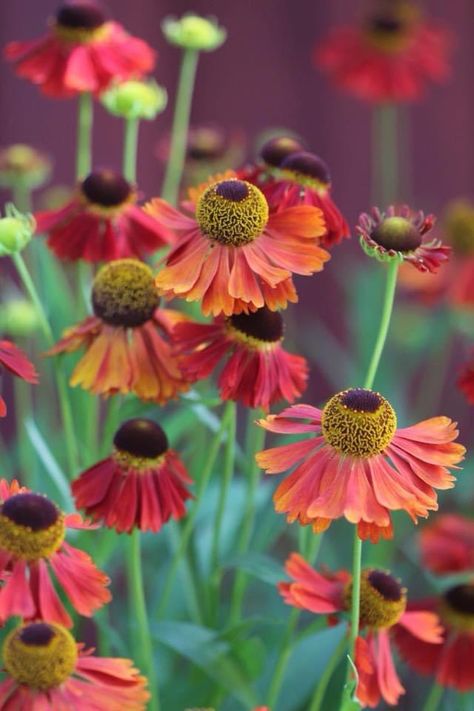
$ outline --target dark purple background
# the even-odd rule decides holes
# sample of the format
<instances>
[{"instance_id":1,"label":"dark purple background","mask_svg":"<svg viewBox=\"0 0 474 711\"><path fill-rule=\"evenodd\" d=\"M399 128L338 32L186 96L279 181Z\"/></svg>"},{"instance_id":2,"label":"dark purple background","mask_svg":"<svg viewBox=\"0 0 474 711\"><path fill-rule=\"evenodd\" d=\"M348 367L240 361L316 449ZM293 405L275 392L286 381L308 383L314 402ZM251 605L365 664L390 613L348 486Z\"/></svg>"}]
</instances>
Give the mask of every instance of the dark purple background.
<instances>
[{"instance_id":1,"label":"dark purple background","mask_svg":"<svg viewBox=\"0 0 474 711\"><path fill-rule=\"evenodd\" d=\"M364 6L364 1L342 0L240 0L236 3L217 0L112 0L107 4L113 14L129 31L146 39L160 52L155 78L170 92L170 107L156 123L143 125L138 179L147 194L156 193L159 187L159 167L149 147L170 124L173 94L179 59L178 49L167 46L160 31L160 21L164 16L192 10L204 14L215 14L228 30L228 41L215 53L201 55L192 119L197 122L215 121L231 128L243 128L250 138L268 126L288 127L304 136L311 147L328 161L333 177L336 197L352 221L370 201L370 134L371 112L368 106L337 91L311 66L310 53L315 40L324 36L329 27L355 18ZM453 78L446 86L430 88L425 100L408 110L412 120L413 186L418 203L428 210L439 210L446 201L461 194L471 195L474 181L474 154L472 148L474 109L472 85L474 6L473 0L433 0L426 4L431 14L449 25L456 35ZM1 64L0 140L2 144L21 141L36 145L52 153L57 160L57 180L69 183L73 177L75 133L75 100L48 100L26 81L16 79L10 66ZM57 0L10 0L0 5L0 40L2 47L8 40L33 38L43 31L46 19L58 6ZM99 109L95 135L95 162L120 164L121 125Z\"/></svg>"}]
</instances>

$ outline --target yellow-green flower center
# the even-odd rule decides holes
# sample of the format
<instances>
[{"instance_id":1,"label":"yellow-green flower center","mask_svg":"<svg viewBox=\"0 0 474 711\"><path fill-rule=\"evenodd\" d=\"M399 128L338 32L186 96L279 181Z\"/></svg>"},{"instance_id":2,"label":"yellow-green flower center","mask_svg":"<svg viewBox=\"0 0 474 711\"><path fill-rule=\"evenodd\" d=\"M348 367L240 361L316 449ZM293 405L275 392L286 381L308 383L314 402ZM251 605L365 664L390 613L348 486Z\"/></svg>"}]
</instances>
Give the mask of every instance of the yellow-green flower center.
<instances>
[{"instance_id":1,"label":"yellow-green flower center","mask_svg":"<svg viewBox=\"0 0 474 711\"><path fill-rule=\"evenodd\" d=\"M347 390L337 394L330 399L324 408L322 418L322 431L325 439L332 447L344 455L365 458L377 455L383 452L391 441L396 430L397 422L396 414L389 402L379 394L370 390L358 388Z\"/></svg>"},{"instance_id":2,"label":"yellow-green flower center","mask_svg":"<svg viewBox=\"0 0 474 711\"><path fill-rule=\"evenodd\" d=\"M41 622L36 622L23 625L12 631L7 637L3 646L3 664L8 674L19 683L35 690L44 691L57 687L67 680L74 671L78 655L76 643L71 634L60 625Z\"/></svg>"},{"instance_id":3,"label":"yellow-green flower center","mask_svg":"<svg viewBox=\"0 0 474 711\"><path fill-rule=\"evenodd\" d=\"M406 608L406 589L402 588L400 582L385 571L373 569L362 570L360 592L360 625L377 629L390 627L398 622ZM352 581L346 585L344 597L346 609L350 609L352 602Z\"/></svg>"},{"instance_id":4,"label":"yellow-green flower center","mask_svg":"<svg viewBox=\"0 0 474 711\"><path fill-rule=\"evenodd\" d=\"M145 264L135 259L121 259L109 263L101 268L94 280L92 294L92 301L95 315L110 325L128 327L136 327L142 325L151 318L159 303L159 297L154 281L152 270Z\"/></svg>"},{"instance_id":5,"label":"yellow-green flower center","mask_svg":"<svg viewBox=\"0 0 474 711\"><path fill-rule=\"evenodd\" d=\"M235 179L221 181L210 186L199 199L196 210L196 218L202 233L211 239L216 241L223 245L239 247L249 243L261 234L268 220L269 210L267 201L261 191L255 186L247 182Z\"/></svg>"},{"instance_id":6,"label":"yellow-green flower center","mask_svg":"<svg viewBox=\"0 0 474 711\"><path fill-rule=\"evenodd\" d=\"M65 533L64 515L49 499L42 495L30 492L16 494L6 500L0 508L0 548L7 551L15 557L28 561L35 561L52 555L62 544Z\"/></svg>"},{"instance_id":7,"label":"yellow-green flower center","mask_svg":"<svg viewBox=\"0 0 474 711\"><path fill-rule=\"evenodd\" d=\"M372 232L370 236L376 243L388 250L393 250L401 252L410 252L419 247L422 241L422 237L418 229L408 219L398 216L392 216L384 219Z\"/></svg>"}]
</instances>

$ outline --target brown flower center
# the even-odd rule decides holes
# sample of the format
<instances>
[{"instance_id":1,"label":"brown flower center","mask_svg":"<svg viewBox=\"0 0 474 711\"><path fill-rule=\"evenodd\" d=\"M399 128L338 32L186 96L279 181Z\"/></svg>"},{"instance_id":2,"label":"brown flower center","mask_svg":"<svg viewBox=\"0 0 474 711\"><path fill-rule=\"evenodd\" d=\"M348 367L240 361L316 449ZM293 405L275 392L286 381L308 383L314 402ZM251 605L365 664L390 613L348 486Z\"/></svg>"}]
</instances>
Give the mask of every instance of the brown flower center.
<instances>
[{"instance_id":1,"label":"brown flower center","mask_svg":"<svg viewBox=\"0 0 474 711\"><path fill-rule=\"evenodd\" d=\"M303 145L296 139L288 136L281 136L268 140L260 150L260 156L266 164L275 167L280 167L284 160L294 153L303 151L304 149Z\"/></svg>"},{"instance_id":2,"label":"brown flower center","mask_svg":"<svg viewBox=\"0 0 474 711\"><path fill-rule=\"evenodd\" d=\"M0 547L7 551L17 558L34 561L50 555L59 548L64 538L65 531L64 516L54 503L42 495L30 492L16 494L4 502L0 510Z\"/></svg>"},{"instance_id":3,"label":"brown flower center","mask_svg":"<svg viewBox=\"0 0 474 711\"><path fill-rule=\"evenodd\" d=\"M267 202L264 196L257 187L245 181L234 179L220 181L212 185L203 193L198 202L196 210L196 218L203 234L225 246L239 247L249 243L259 236L267 223L269 211Z\"/></svg>"},{"instance_id":4,"label":"brown flower center","mask_svg":"<svg viewBox=\"0 0 474 711\"><path fill-rule=\"evenodd\" d=\"M392 216L384 219L372 232L370 236L376 243L388 250L392 250L402 252L410 252L418 248L422 241L422 236L419 231L408 219L398 216Z\"/></svg>"},{"instance_id":5,"label":"brown flower center","mask_svg":"<svg viewBox=\"0 0 474 711\"><path fill-rule=\"evenodd\" d=\"M253 313L234 315L228 319L230 326L251 339L271 343L277 342L281 340L283 336L284 326L283 319L280 313L271 310L264 306Z\"/></svg>"},{"instance_id":6,"label":"brown flower center","mask_svg":"<svg viewBox=\"0 0 474 711\"><path fill-rule=\"evenodd\" d=\"M99 28L106 20L104 13L95 3L87 2L75 2L73 3L65 3L59 8L56 14L56 22L61 28L74 29L93 30Z\"/></svg>"},{"instance_id":7,"label":"brown flower center","mask_svg":"<svg viewBox=\"0 0 474 711\"><path fill-rule=\"evenodd\" d=\"M111 170L107 169L93 172L81 183L81 192L86 200L88 202L103 208L114 208L127 202L130 198L133 192L131 185L125 179L121 174Z\"/></svg>"},{"instance_id":8,"label":"brown flower center","mask_svg":"<svg viewBox=\"0 0 474 711\"><path fill-rule=\"evenodd\" d=\"M330 445L343 454L350 456L367 458L382 453L390 443L396 430L397 423L396 414L389 402L379 394L370 390L357 388L347 390L337 394L330 399L324 408L322 419L322 431L326 440Z\"/></svg>"},{"instance_id":9,"label":"brown flower center","mask_svg":"<svg viewBox=\"0 0 474 711\"><path fill-rule=\"evenodd\" d=\"M139 458L154 459L162 455L167 451L169 446L167 437L164 431L159 424L149 419L141 418L136 418L124 422L117 431L114 437L114 446L120 451Z\"/></svg>"},{"instance_id":10,"label":"brown flower center","mask_svg":"<svg viewBox=\"0 0 474 711\"><path fill-rule=\"evenodd\" d=\"M94 279L92 294L92 302L95 315L110 325L128 327L138 327L152 318L153 314L159 303L159 296L155 285L152 271L146 264L134 259L121 259L109 263L101 268Z\"/></svg>"},{"instance_id":11,"label":"brown flower center","mask_svg":"<svg viewBox=\"0 0 474 711\"><path fill-rule=\"evenodd\" d=\"M474 632L474 583L470 582L457 585L447 590L442 597L440 608L440 614L442 619L449 625L460 631L470 632Z\"/></svg>"}]
</instances>

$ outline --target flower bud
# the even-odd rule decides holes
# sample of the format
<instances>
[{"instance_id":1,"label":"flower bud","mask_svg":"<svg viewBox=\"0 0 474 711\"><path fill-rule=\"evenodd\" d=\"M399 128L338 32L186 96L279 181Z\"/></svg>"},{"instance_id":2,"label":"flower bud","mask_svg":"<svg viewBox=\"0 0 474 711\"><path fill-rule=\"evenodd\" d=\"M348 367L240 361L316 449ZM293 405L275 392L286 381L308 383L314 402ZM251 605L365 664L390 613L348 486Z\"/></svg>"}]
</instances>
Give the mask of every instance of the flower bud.
<instances>
[{"instance_id":1,"label":"flower bud","mask_svg":"<svg viewBox=\"0 0 474 711\"><path fill-rule=\"evenodd\" d=\"M32 189L39 187L47 181L51 172L51 163L49 159L46 155L27 145L23 144L16 144L0 149L0 185L7 188L24 187Z\"/></svg>"},{"instance_id":2,"label":"flower bud","mask_svg":"<svg viewBox=\"0 0 474 711\"><path fill-rule=\"evenodd\" d=\"M18 211L12 203L7 203L5 210L6 216L0 219L0 257L14 254L21 251L29 242L35 230L35 222L33 216L29 214L23 214Z\"/></svg>"},{"instance_id":3,"label":"flower bud","mask_svg":"<svg viewBox=\"0 0 474 711\"><path fill-rule=\"evenodd\" d=\"M37 310L31 302L22 298L14 298L3 303L0 312L0 331L14 338L28 337L39 330L41 326L41 321Z\"/></svg>"},{"instance_id":4,"label":"flower bud","mask_svg":"<svg viewBox=\"0 0 474 711\"><path fill-rule=\"evenodd\" d=\"M111 114L128 119L140 119L153 120L160 113L164 110L167 104L167 93L165 89L157 84L153 79L145 81L131 80L116 85L111 88L102 94L101 99L102 104Z\"/></svg>"},{"instance_id":5,"label":"flower bud","mask_svg":"<svg viewBox=\"0 0 474 711\"><path fill-rule=\"evenodd\" d=\"M186 14L180 19L169 17L164 19L161 26L164 34L169 43L187 49L201 51L213 51L222 45L226 38L227 34L225 29L218 26L216 19L212 17L206 18L193 14Z\"/></svg>"}]
</instances>

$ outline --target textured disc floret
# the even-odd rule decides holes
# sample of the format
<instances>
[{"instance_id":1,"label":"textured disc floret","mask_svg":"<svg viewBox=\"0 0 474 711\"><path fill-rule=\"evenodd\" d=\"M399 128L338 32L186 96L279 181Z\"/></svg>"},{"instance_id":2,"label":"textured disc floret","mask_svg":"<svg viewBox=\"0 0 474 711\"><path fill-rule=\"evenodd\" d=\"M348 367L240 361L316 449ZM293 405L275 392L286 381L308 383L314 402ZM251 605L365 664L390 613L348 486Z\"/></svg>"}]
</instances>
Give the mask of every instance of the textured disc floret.
<instances>
[{"instance_id":1,"label":"textured disc floret","mask_svg":"<svg viewBox=\"0 0 474 711\"><path fill-rule=\"evenodd\" d=\"M260 151L260 158L268 165L274 167L279 167L284 160L293 153L299 152L304 150L303 145L295 138L287 136L280 136L271 139L264 144Z\"/></svg>"},{"instance_id":2,"label":"textured disc floret","mask_svg":"<svg viewBox=\"0 0 474 711\"><path fill-rule=\"evenodd\" d=\"M77 648L74 638L66 629L59 625L41 622L35 622L20 626L9 634L3 645L3 664L8 674L19 683L33 689L44 691L57 687L67 680L74 671L78 655Z\"/></svg>"},{"instance_id":3,"label":"textured disc floret","mask_svg":"<svg viewBox=\"0 0 474 711\"><path fill-rule=\"evenodd\" d=\"M71 3L70 2L62 4L56 13L56 23L60 28L64 28L70 30L94 30L103 25L106 20L104 13L95 3L87 2L79 2Z\"/></svg>"},{"instance_id":4,"label":"textured disc floret","mask_svg":"<svg viewBox=\"0 0 474 711\"><path fill-rule=\"evenodd\" d=\"M302 185L315 186L328 186L331 181L329 170L325 162L319 157L311 152L303 151L290 154L280 165L285 177L294 180Z\"/></svg>"},{"instance_id":5,"label":"textured disc floret","mask_svg":"<svg viewBox=\"0 0 474 711\"><path fill-rule=\"evenodd\" d=\"M272 311L266 307L263 307L254 312L247 314L232 315L228 320L230 327L250 339L267 343L274 343L282 340L284 329L284 324L282 316L279 312Z\"/></svg>"},{"instance_id":6,"label":"textured disc floret","mask_svg":"<svg viewBox=\"0 0 474 711\"><path fill-rule=\"evenodd\" d=\"M400 216L391 216L384 219L372 232L370 236L374 241L382 247L388 250L393 250L401 252L410 252L419 247L422 241L422 236L420 232L410 220Z\"/></svg>"},{"instance_id":7,"label":"textured disc floret","mask_svg":"<svg viewBox=\"0 0 474 711\"><path fill-rule=\"evenodd\" d=\"M152 420L144 418L134 418L123 423L117 431L114 437L114 444L118 451L135 457L147 459L154 459L159 457L167 451L169 446L166 434L159 424Z\"/></svg>"},{"instance_id":8,"label":"textured disc floret","mask_svg":"<svg viewBox=\"0 0 474 711\"><path fill-rule=\"evenodd\" d=\"M396 414L389 402L379 394L370 390L358 388L347 390L337 394L330 399L323 410L322 421L322 431L327 443L343 454L350 456L367 458L382 453L390 443L396 430L397 422Z\"/></svg>"},{"instance_id":9,"label":"textured disc floret","mask_svg":"<svg viewBox=\"0 0 474 711\"><path fill-rule=\"evenodd\" d=\"M474 631L474 581L457 585L448 589L443 595L440 610L441 617L447 624L460 630L461 631L470 632Z\"/></svg>"},{"instance_id":10,"label":"textured disc floret","mask_svg":"<svg viewBox=\"0 0 474 711\"><path fill-rule=\"evenodd\" d=\"M60 510L45 496L30 492L13 495L4 502L0 510L0 547L16 557L30 561L49 556L59 548L64 538L65 529L64 516Z\"/></svg>"},{"instance_id":11,"label":"textured disc floret","mask_svg":"<svg viewBox=\"0 0 474 711\"><path fill-rule=\"evenodd\" d=\"M406 590L401 586L400 581L385 571L374 569L365 569L361 575L360 598L360 625L375 628L386 628L396 624L406 609ZM352 604L352 580L345 588L344 596L346 609L350 609Z\"/></svg>"},{"instance_id":12,"label":"textured disc floret","mask_svg":"<svg viewBox=\"0 0 474 711\"><path fill-rule=\"evenodd\" d=\"M133 192L132 187L122 175L114 171L107 169L91 172L81 185L81 193L87 202L105 208L112 208L117 207L127 202L130 198Z\"/></svg>"},{"instance_id":13,"label":"textured disc floret","mask_svg":"<svg viewBox=\"0 0 474 711\"><path fill-rule=\"evenodd\" d=\"M236 179L230 179L221 181L210 186L200 197L196 210L196 218L203 234L223 245L239 247L252 242L263 230L267 222L269 214L268 204L262 192L255 186L248 182Z\"/></svg>"},{"instance_id":14,"label":"textured disc floret","mask_svg":"<svg viewBox=\"0 0 474 711\"><path fill-rule=\"evenodd\" d=\"M145 264L135 259L123 259L111 262L100 269L93 282L92 302L95 315L110 325L129 327L137 327L150 320L159 303L159 296L155 285L152 270Z\"/></svg>"}]
</instances>

